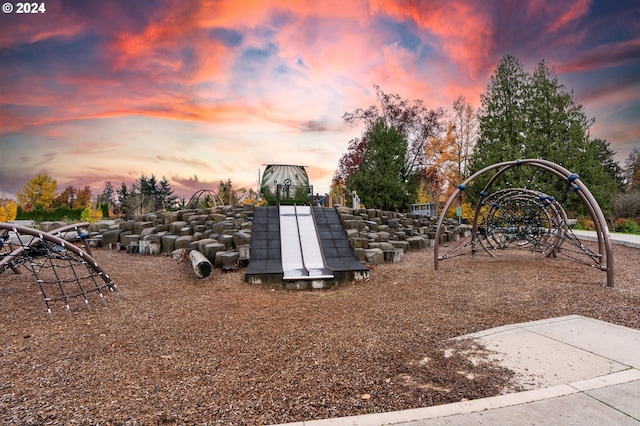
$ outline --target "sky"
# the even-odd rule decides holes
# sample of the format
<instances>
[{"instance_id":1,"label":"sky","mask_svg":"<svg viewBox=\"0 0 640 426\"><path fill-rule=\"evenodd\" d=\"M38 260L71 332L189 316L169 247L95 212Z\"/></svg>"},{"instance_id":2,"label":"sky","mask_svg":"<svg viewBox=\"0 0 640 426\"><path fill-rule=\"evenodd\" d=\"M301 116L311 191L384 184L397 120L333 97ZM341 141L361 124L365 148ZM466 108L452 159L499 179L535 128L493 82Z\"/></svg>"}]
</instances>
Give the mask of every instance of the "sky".
<instances>
[{"instance_id":1,"label":"sky","mask_svg":"<svg viewBox=\"0 0 640 426\"><path fill-rule=\"evenodd\" d=\"M328 192L335 170L351 139L362 134L362 127L346 125L342 114L377 104L374 85L409 100L421 99L428 108L452 110L453 100L462 95L476 108L500 59L508 54L516 56L530 74L542 59L553 68L560 81L595 121L590 136L608 141L621 164L640 140L640 0L362 0L194 1L172 0L42 0L37 13L17 13L17 1L7 0L0 15L0 198L10 197L39 172L56 179L59 189L90 186L95 196L101 193L107 180L117 187L123 182L128 186L142 175L168 178L174 193L187 199L199 189L216 190L219 182L230 178L234 187L257 188L258 179L266 164L293 164L306 166L315 193Z\"/></svg>"}]
</instances>

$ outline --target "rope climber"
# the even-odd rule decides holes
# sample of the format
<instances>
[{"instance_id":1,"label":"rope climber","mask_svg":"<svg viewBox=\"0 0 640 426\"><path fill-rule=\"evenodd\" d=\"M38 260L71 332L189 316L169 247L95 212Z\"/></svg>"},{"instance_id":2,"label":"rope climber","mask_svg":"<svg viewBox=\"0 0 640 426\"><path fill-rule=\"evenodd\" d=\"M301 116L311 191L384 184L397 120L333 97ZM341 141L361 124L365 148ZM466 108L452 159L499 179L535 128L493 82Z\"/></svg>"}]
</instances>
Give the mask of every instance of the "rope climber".
<instances>
[{"instance_id":1,"label":"rope climber","mask_svg":"<svg viewBox=\"0 0 640 426\"><path fill-rule=\"evenodd\" d=\"M438 270L438 262L465 254L476 254L480 249L493 258L498 250L525 249L541 253L547 257L556 257L590 266L607 272L607 286L613 287L613 257L608 228L600 207L579 176L552 162L538 159L527 159L500 163L484 168L460 184L445 205L438 222L435 240L440 241L444 218L450 206L464 195L475 202L475 209L471 227L467 234L454 245L450 246L445 254L439 255L438 244L434 251L434 268ZM598 251L588 248L571 230L565 206L570 204L574 206L580 203L585 206L594 222L598 239Z\"/></svg>"},{"instance_id":2,"label":"rope climber","mask_svg":"<svg viewBox=\"0 0 640 426\"><path fill-rule=\"evenodd\" d=\"M86 241L87 234L80 230L89 223L83 223L59 228L50 233L42 232L31 228L0 222L0 275L9 270L18 275L24 269L33 275L38 285L46 306L47 314L52 318L52 303L62 302L67 312L71 313L70 301L75 298L82 298L86 307L91 308L89 298L95 294L102 303L106 306L105 294L117 291L117 287L92 256L90 247ZM79 240L84 245L85 251L72 243Z\"/></svg>"}]
</instances>

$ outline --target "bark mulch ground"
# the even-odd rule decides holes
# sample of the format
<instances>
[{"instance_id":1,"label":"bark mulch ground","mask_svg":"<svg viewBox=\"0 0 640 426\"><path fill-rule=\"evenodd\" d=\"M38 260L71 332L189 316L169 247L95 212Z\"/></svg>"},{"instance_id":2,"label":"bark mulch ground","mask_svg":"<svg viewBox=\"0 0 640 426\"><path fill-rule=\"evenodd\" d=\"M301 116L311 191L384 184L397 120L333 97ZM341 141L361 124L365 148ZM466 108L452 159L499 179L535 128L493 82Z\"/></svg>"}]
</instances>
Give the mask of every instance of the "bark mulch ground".
<instances>
[{"instance_id":1,"label":"bark mulch ground","mask_svg":"<svg viewBox=\"0 0 640 426\"><path fill-rule=\"evenodd\" d=\"M90 312L75 300L71 316L60 305L54 305L54 320L48 319L35 279L27 274L15 275L10 271L0 275L0 422L7 424L94 424L109 425L206 424L270 424L414 408L480 398L519 390L511 372L489 363L474 365L460 351L469 348L470 342L448 340L460 335L502 325L575 314L640 329L640 250L615 246L616 288L605 288L605 272L559 259L548 259L528 252L502 253L496 258L466 256L441 262L438 272L433 270L432 250L405 254L400 263L373 266L370 279L320 291L289 291L246 284L241 271L225 273L217 269L207 279L197 279L189 263L161 256L144 256L100 249L94 254L119 287L119 296L107 295L108 307L96 304Z\"/></svg>"}]
</instances>

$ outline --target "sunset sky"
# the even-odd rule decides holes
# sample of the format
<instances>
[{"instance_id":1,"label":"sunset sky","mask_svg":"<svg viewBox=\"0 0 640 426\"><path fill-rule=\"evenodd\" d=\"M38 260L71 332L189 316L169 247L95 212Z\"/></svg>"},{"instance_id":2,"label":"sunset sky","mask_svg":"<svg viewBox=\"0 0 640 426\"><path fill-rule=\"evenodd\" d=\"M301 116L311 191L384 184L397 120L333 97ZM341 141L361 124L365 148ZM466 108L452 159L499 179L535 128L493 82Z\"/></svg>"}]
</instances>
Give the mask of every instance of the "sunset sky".
<instances>
[{"instance_id":1,"label":"sunset sky","mask_svg":"<svg viewBox=\"0 0 640 426\"><path fill-rule=\"evenodd\" d=\"M516 55L529 73L543 59L554 68L560 80L595 122L590 135L609 141L621 163L640 142L640 1L634 0L439 0L302 1L62 0L44 0L45 13L17 14L17 1L7 1L0 16L0 198L10 196L35 175L44 171L57 180L59 189L88 186L98 195L108 180L117 187L145 175L166 176L176 194L187 198L200 189L216 189L219 181L231 179L235 187L257 187L258 174L266 164L279 163L306 165L315 192L328 192L332 176L350 140L361 133L362 127L349 127L341 120L344 113L376 103L374 85L408 99L421 99L430 108L452 109L453 100L463 94L476 108L499 60L506 54ZM12 13L3 13L7 2L14 5Z\"/></svg>"}]
</instances>

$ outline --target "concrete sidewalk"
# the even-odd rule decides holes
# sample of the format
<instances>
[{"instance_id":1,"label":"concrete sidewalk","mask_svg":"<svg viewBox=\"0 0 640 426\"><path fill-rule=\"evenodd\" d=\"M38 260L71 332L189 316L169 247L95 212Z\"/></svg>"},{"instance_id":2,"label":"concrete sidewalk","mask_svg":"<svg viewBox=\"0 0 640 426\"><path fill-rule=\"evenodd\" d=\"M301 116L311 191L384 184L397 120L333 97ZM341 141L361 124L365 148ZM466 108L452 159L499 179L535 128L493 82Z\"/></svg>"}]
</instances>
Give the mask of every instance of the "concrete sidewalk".
<instances>
[{"instance_id":1,"label":"concrete sidewalk","mask_svg":"<svg viewBox=\"0 0 640 426\"><path fill-rule=\"evenodd\" d=\"M636 248L640 248L640 235L631 234L615 233L610 233L610 239L613 244L617 244L624 245L630 247ZM576 237L583 240L590 241L597 241L597 237L595 231L572 230Z\"/></svg>"},{"instance_id":2,"label":"concrete sidewalk","mask_svg":"<svg viewBox=\"0 0 640 426\"><path fill-rule=\"evenodd\" d=\"M485 424L500 425L525 424L584 425L593 424L640 425L640 331L584 317L572 315L564 317L504 326L464 336L473 339L497 354L491 359L514 371L519 382L530 389L522 392L445 405L384 413L290 423L289 426L320 426L339 425L362 426L395 425L417 426Z\"/></svg>"}]
</instances>

